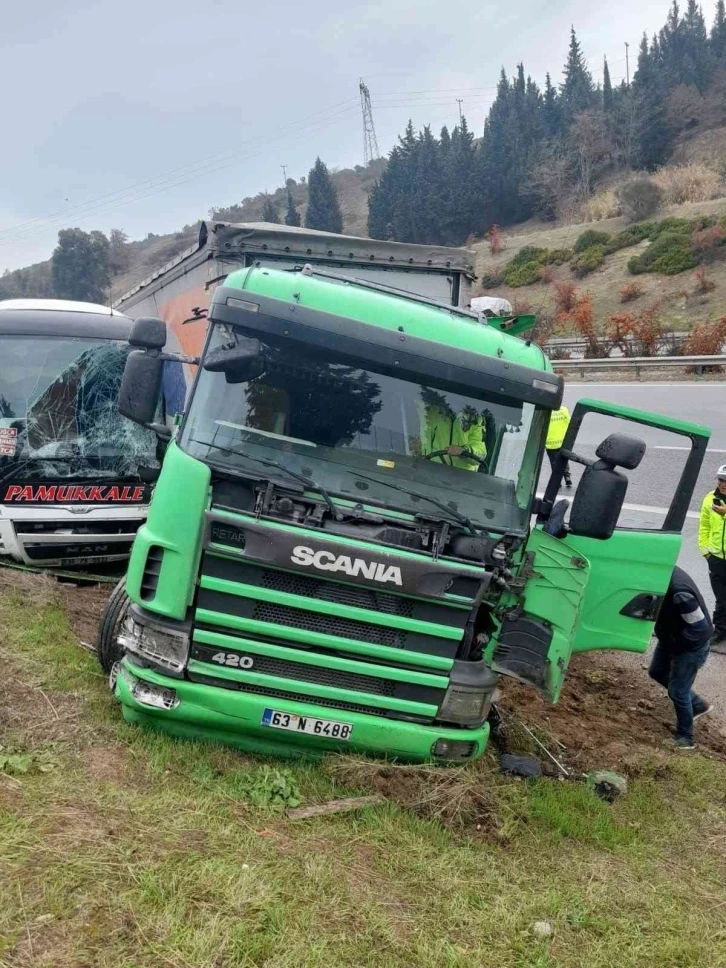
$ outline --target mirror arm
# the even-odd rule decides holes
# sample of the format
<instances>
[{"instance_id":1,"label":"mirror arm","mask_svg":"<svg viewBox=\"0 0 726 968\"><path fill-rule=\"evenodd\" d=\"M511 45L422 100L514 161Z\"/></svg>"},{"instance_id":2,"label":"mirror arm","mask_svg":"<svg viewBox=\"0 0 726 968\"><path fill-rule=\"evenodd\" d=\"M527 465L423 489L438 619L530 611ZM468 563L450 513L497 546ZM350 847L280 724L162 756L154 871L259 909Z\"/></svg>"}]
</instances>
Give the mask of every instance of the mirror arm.
<instances>
[{"instance_id":1,"label":"mirror arm","mask_svg":"<svg viewBox=\"0 0 726 968\"><path fill-rule=\"evenodd\" d=\"M595 466L596 461L579 455L572 451L563 448L558 452L565 460L580 464L588 467Z\"/></svg>"},{"instance_id":2,"label":"mirror arm","mask_svg":"<svg viewBox=\"0 0 726 968\"><path fill-rule=\"evenodd\" d=\"M200 357L196 356L189 356L181 354L174 354L176 353L168 354L163 352L159 354L159 358L163 361L186 363L192 365L198 365L200 361Z\"/></svg>"}]
</instances>

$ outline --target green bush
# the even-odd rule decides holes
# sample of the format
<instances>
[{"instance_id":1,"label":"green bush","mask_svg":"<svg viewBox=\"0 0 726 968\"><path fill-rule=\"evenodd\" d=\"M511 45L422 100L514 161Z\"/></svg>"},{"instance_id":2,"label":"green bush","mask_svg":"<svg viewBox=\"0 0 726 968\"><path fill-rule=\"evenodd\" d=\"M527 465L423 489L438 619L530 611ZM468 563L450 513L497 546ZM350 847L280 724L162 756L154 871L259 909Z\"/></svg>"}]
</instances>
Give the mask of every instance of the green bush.
<instances>
[{"instance_id":1,"label":"green bush","mask_svg":"<svg viewBox=\"0 0 726 968\"><path fill-rule=\"evenodd\" d=\"M580 278L594 271L601 266L604 260L605 253L603 245L593 245L574 257L570 264L573 272Z\"/></svg>"},{"instance_id":2,"label":"green bush","mask_svg":"<svg viewBox=\"0 0 726 968\"><path fill-rule=\"evenodd\" d=\"M500 273L496 272L486 272L482 274L482 287L486 290L497 289L502 283L502 279Z\"/></svg>"},{"instance_id":3,"label":"green bush","mask_svg":"<svg viewBox=\"0 0 726 968\"><path fill-rule=\"evenodd\" d=\"M674 217L669 217L658 222L652 224L649 234L649 238L653 241L665 234L671 235L690 236L694 226L691 220Z\"/></svg>"},{"instance_id":4,"label":"green bush","mask_svg":"<svg viewBox=\"0 0 726 968\"><path fill-rule=\"evenodd\" d=\"M570 261L573 255L573 249L554 249L549 251L544 262L549 265L562 265Z\"/></svg>"},{"instance_id":5,"label":"green bush","mask_svg":"<svg viewBox=\"0 0 726 968\"><path fill-rule=\"evenodd\" d=\"M532 246L525 246L509 261L508 266L522 265L529 263L544 264L549 253L548 249Z\"/></svg>"},{"instance_id":6,"label":"green bush","mask_svg":"<svg viewBox=\"0 0 726 968\"><path fill-rule=\"evenodd\" d=\"M574 246L574 253L581 253L595 246L604 246L609 242L610 238L609 233L593 230L585 230L577 239Z\"/></svg>"},{"instance_id":7,"label":"green bush","mask_svg":"<svg viewBox=\"0 0 726 968\"><path fill-rule=\"evenodd\" d=\"M611 254L624 248L636 245L649 237L653 228L653 222L643 222L631 226L615 234L604 247L605 254Z\"/></svg>"},{"instance_id":8,"label":"green bush","mask_svg":"<svg viewBox=\"0 0 726 968\"><path fill-rule=\"evenodd\" d=\"M539 281L539 271L542 265L538 262L533 261L522 263L515 263L513 259L501 272L501 280L508 286L512 288L517 288L533 284Z\"/></svg>"},{"instance_id":9,"label":"green bush","mask_svg":"<svg viewBox=\"0 0 726 968\"><path fill-rule=\"evenodd\" d=\"M695 253L690 232L684 233L681 227L672 225L671 230L658 233L644 252L628 261L628 269L631 274L652 272L671 276L698 266L698 259ZM671 218L670 223L686 221Z\"/></svg>"}]
</instances>

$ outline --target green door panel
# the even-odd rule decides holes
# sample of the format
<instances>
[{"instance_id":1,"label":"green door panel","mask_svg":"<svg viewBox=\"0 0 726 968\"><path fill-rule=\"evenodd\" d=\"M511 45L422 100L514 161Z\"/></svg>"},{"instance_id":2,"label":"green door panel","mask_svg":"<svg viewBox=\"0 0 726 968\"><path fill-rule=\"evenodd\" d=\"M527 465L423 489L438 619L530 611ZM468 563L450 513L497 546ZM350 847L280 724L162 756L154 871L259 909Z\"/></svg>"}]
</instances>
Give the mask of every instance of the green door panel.
<instances>
[{"instance_id":1,"label":"green door panel","mask_svg":"<svg viewBox=\"0 0 726 968\"><path fill-rule=\"evenodd\" d=\"M569 547L567 543L546 533L540 528L534 528L530 534L525 550L528 556L527 577L522 604L523 618L531 617L544 623L553 633L545 656L533 649L529 653L526 644L516 650L517 656L514 663L512 653L499 642L493 643L487 655L488 662L495 671L512 676L535 686L553 702L557 701L564 680L572 649L572 645L589 579L589 564L585 556ZM526 671L529 664L532 673Z\"/></svg>"},{"instance_id":2,"label":"green door panel","mask_svg":"<svg viewBox=\"0 0 726 968\"><path fill-rule=\"evenodd\" d=\"M654 626L654 622L620 615L620 610L640 593L663 595L668 585L681 548L682 538L680 534L655 531L616 530L610 539L604 541L580 536L568 535L563 543L589 560L591 567L591 580L585 592L584 601L572 648L573 653L602 649L612 649L643 653L648 647Z\"/></svg>"}]
</instances>

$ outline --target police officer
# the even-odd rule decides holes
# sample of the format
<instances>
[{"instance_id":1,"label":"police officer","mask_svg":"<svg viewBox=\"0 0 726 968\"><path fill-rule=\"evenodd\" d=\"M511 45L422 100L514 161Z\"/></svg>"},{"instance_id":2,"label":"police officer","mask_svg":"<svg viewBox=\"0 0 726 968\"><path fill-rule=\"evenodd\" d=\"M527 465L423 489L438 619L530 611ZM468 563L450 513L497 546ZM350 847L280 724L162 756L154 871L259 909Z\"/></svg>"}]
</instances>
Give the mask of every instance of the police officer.
<instances>
[{"instance_id":1,"label":"police officer","mask_svg":"<svg viewBox=\"0 0 726 968\"><path fill-rule=\"evenodd\" d=\"M700 553L706 557L708 563L711 586L716 600L713 616L714 633L712 645L726 644L726 464L718 468L715 490L708 493L704 499L701 510L698 539Z\"/></svg>"},{"instance_id":2,"label":"police officer","mask_svg":"<svg viewBox=\"0 0 726 968\"><path fill-rule=\"evenodd\" d=\"M563 443L570 420L570 412L563 404L558 411L553 411L550 418L546 441L547 456L554 471L555 462ZM568 462L565 462L564 481L567 488L572 488L572 481Z\"/></svg>"},{"instance_id":3,"label":"police officer","mask_svg":"<svg viewBox=\"0 0 726 968\"><path fill-rule=\"evenodd\" d=\"M438 453L432 460L460 468L476 472L487 456L484 419L471 407L466 407L458 414L454 412L443 395L428 388L422 388L420 396L423 410L421 422L421 447L423 455Z\"/></svg>"}]
</instances>

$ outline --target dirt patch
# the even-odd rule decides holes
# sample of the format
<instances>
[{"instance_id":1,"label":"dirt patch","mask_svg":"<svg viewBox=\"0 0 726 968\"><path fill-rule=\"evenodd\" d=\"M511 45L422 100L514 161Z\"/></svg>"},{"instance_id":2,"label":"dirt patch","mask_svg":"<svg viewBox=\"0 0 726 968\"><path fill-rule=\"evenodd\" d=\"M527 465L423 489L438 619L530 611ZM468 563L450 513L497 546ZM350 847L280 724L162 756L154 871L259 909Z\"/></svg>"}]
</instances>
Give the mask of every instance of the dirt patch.
<instances>
[{"instance_id":1,"label":"dirt patch","mask_svg":"<svg viewBox=\"0 0 726 968\"><path fill-rule=\"evenodd\" d=\"M523 746L529 751L537 750L536 743L522 742L518 728L522 722L535 729L538 737L557 758L580 770L603 768L625 769L629 763L633 771L644 758L652 758L654 752L666 749L671 738L670 726L674 723L673 708L664 691L649 679L645 670L613 664L611 657L606 668L596 656L581 656L573 658L559 702L553 706L529 687L513 682L504 682L501 709L506 737L516 746ZM697 723L697 740L700 747L726 759L726 737L719 727L706 719ZM540 749L538 758L547 758Z\"/></svg>"},{"instance_id":2,"label":"dirt patch","mask_svg":"<svg viewBox=\"0 0 726 968\"><path fill-rule=\"evenodd\" d=\"M115 586L109 583L103 583L88 585L77 585L66 583L57 583L57 599L67 613L70 626L80 642L95 646L97 642L100 619L106 603Z\"/></svg>"},{"instance_id":3,"label":"dirt patch","mask_svg":"<svg viewBox=\"0 0 726 968\"><path fill-rule=\"evenodd\" d=\"M13 735L21 735L31 747L41 742L51 742L68 738L77 732L82 703L73 693L48 691L18 676L17 670L0 657L0 680L3 684L3 700L0 706L0 739Z\"/></svg>"},{"instance_id":4,"label":"dirt patch","mask_svg":"<svg viewBox=\"0 0 726 968\"><path fill-rule=\"evenodd\" d=\"M85 766L88 773L94 780L118 782L125 774L128 757L128 749L120 744L110 746L90 747L84 751Z\"/></svg>"}]
</instances>

